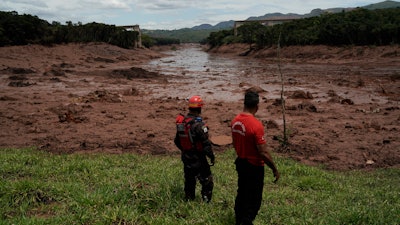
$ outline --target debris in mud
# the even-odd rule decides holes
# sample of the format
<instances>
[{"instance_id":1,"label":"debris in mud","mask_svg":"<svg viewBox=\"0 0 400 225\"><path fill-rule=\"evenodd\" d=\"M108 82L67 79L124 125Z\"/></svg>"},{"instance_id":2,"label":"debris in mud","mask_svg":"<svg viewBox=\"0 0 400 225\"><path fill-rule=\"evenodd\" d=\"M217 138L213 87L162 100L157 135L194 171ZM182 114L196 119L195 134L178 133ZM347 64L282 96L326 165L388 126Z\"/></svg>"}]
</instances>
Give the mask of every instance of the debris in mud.
<instances>
[{"instance_id":1,"label":"debris in mud","mask_svg":"<svg viewBox=\"0 0 400 225\"><path fill-rule=\"evenodd\" d=\"M118 93L114 93L106 90L97 90L95 91L90 93L86 96L84 97L80 97L79 100L81 102L89 103L90 102L102 102L117 103L121 103L123 102L122 95Z\"/></svg>"},{"instance_id":2,"label":"debris in mud","mask_svg":"<svg viewBox=\"0 0 400 225\"><path fill-rule=\"evenodd\" d=\"M15 75L11 76L8 78L9 80L18 81L27 80L28 78L24 75Z\"/></svg>"},{"instance_id":3,"label":"debris in mud","mask_svg":"<svg viewBox=\"0 0 400 225\"><path fill-rule=\"evenodd\" d=\"M51 65L51 67L46 69L46 71L42 74L45 76L65 76L65 73L68 72L73 72L70 70L65 68L74 68L75 66L71 64L67 63L62 63L60 64L55 64Z\"/></svg>"},{"instance_id":4,"label":"debris in mud","mask_svg":"<svg viewBox=\"0 0 400 225\"><path fill-rule=\"evenodd\" d=\"M139 94L139 90L135 89L137 88L131 87L133 88L129 88L129 89L124 91L123 94L125 96L138 96Z\"/></svg>"},{"instance_id":5,"label":"debris in mud","mask_svg":"<svg viewBox=\"0 0 400 225\"><path fill-rule=\"evenodd\" d=\"M333 90L329 90L327 93L329 97L334 97L338 96L337 93Z\"/></svg>"},{"instance_id":6,"label":"debris in mud","mask_svg":"<svg viewBox=\"0 0 400 225\"><path fill-rule=\"evenodd\" d=\"M381 55L381 57L387 57L388 58L392 57L396 57L400 55L400 52L399 52L395 50L396 51L387 52Z\"/></svg>"},{"instance_id":7,"label":"debris in mud","mask_svg":"<svg viewBox=\"0 0 400 225\"><path fill-rule=\"evenodd\" d=\"M271 104L274 106L281 106L282 104L282 99L278 98L273 100L275 101Z\"/></svg>"},{"instance_id":8,"label":"debris in mud","mask_svg":"<svg viewBox=\"0 0 400 225\"><path fill-rule=\"evenodd\" d=\"M392 107L388 107L384 109L387 111L389 111L400 110L400 107L390 106Z\"/></svg>"},{"instance_id":9,"label":"debris in mud","mask_svg":"<svg viewBox=\"0 0 400 225\"><path fill-rule=\"evenodd\" d=\"M80 117L74 114L74 112L69 111L63 114L58 115L59 119L59 122L63 123L64 122L68 122L81 123L89 120L88 119L87 117Z\"/></svg>"},{"instance_id":10,"label":"debris in mud","mask_svg":"<svg viewBox=\"0 0 400 225\"><path fill-rule=\"evenodd\" d=\"M380 123L376 121L369 121L371 122L366 122L365 121L364 126L366 129L370 129L378 131L381 130L382 127Z\"/></svg>"},{"instance_id":11,"label":"debris in mud","mask_svg":"<svg viewBox=\"0 0 400 225\"><path fill-rule=\"evenodd\" d=\"M296 90L290 97L290 98L295 99L313 99L313 97L311 93L307 91L307 92L300 90Z\"/></svg>"},{"instance_id":12,"label":"debris in mud","mask_svg":"<svg viewBox=\"0 0 400 225\"><path fill-rule=\"evenodd\" d=\"M68 63L63 63L59 64L58 66L62 68L74 68L75 66L75 65ZM57 66L57 65L53 65L53 67L56 66Z\"/></svg>"},{"instance_id":13,"label":"debris in mud","mask_svg":"<svg viewBox=\"0 0 400 225\"><path fill-rule=\"evenodd\" d=\"M129 80L136 78L155 78L160 77L160 74L155 72L148 71L142 68L136 67L132 67L129 69L119 69L113 70L111 74L110 73L110 77L115 78L125 78Z\"/></svg>"},{"instance_id":14,"label":"debris in mud","mask_svg":"<svg viewBox=\"0 0 400 225\"><path fill-rule=\"evenodd\" d=\"M400 80L400 73L395 73L391 75L390 76L391 81L396 81Z\"/></svg>"},{"instance_id":15,"label":"debris in mud","mask_svg":"<svg viewBox=\"0 0 400 225\"><path fill-rule=\"evenodd\" d=\"M17 101L18 99L13 97L7 96L1 96L0 99L0 101Z\"/></svg>"},{"instance_id":16,"label":"debris in mud","mask_svg":"<svg viewBox=\"0 0 400 225\"><path fill-rule=\"evenodd\" d=\"M33 85L36 85L36 83L25 82L21 81L12 81L14 82L10 82L8 85L8 86L13 87L25 87Z\"/></svg>"},{"instance_id":17,"label":"debris in mud","mask_svg":"<svg viewBox=\"0 0 400 225\"><path fill-rule=\"evenodd\" d=\"M31 69L23 68L12 67L8 67L4 69L3 68L2 72L7 72L13 74L28 74L35 73L35 71Z\"/></svg>"},{"instance_id":18,"label":"debris in mud","mask_svg":"<svg viewBox=\"0 0 400 225\"><path fill-rule=\"evenodd\" d=\"M230 127L230 124L232 120L235 116L235 114L231 113L228 113L218 116L218 120L220 124L225 126Z\"/></svg>"},{"instance_id":19,"label":"debris in mud","mask_svg":"<svg viewBox=\"0 0 400 225\"><path fill-rule=\"evenodd\" d=\"M331 97L328 101L330 103L340 103L341 101L341 97L339 96L335 96Z\"/></svg>"},{"instance_id":20,"label":"debris in mud","mask_svg":"<svg viewBox=\"0 0 400 225\"><path fill-rule=\"evenodd\" d=\"M307 102L304 102L297 105L287 106L286 105L285 109L290 110L302 110L304 109L310 112L317 112L317 109L315 105L311 103Z\"/></svg>"},{"instance_id":21,"label":"debris in mud","mask_svg":"<svg viewBox=\"0 0 400 225\"><path fill-rule=\"evenodd\" d=\"M336 79L332 81L334 82L333 83L339 86L344 87L351 87L352 85L352 81L344 79ZM352 86L357 87L357 85L355 84Z\"/></svg>"},{"instance_id":22,"label":"debris in mud","mask_svg":"<svg viewBox=\"0 0 400 225\"><path fill-rule=\"evenodd\" d=\"M95 57L97 58L88 58L88 60L92 59L94 61L98 62L113 63L115 62L115 60L107 58L99 57Z\"/></svg>"},{"instance_id":23,"label":"debris in mud","mask_svg":"<svg viewBox=\"0 0 400 225\"><path fill-rule=\"evenodd\" d=\"M57 147L59 146L61 142L58 138L53 135L49 135L45 137L42 137L34 138L34 142L35 141L38 143L39 149L48 150L52 150L52 148Z\"/></svg>"},{"instance_id":24,"label":"debris in mud","mask_svg":"<svg viewBox=\"0 0 400 225\"><path fill-rule=\"evenodd\" d=\"M375 163L373 160L367 160L366 163L367 165L371 165Z\"/></svg>"},{"instance_id":25,"label":"debris in mud","mask_svg":"<svg viewBox=\"0 0 400 225\"><path fill-rule=\"evenodd\" d=\"M43 75L46 76L65 76L65 72L62 69L58 68L53 68L49 70L44 72Z\"/></svg>"},{"instance_id":26,"label":"debris in mud","mask_svg":"<svg viewBox=\"0 0 400 225\"><path fill-rule=\"evenodd\" d=\"M272 120L267 120L269 121L263 121L263 123L266 127L268 129L278 129L279 127L278 123L276 121Z\"/></svg>"},{"instance_id":27,"label":"debris in mud","mask_svg":"<svg viewBox=\"0 0 400 225\"><path fill-rule=\"evenodd\" d=\"M354 105L354 104L353 100L349 99L342 99L340 102L341 104Z\"/></svg>"},{"instance_id":28,"label":"debris in mud","mask_svg":"<svg viewBox=\"0 0 400 225\"><path fill-rule=\"evenodd\" d=\"M62 82L60 81L62 80L57 77L54 77L50 78L50 81L57 82Z\"/></svg>"},{"instance_id":29,"label":"debris in mud","mask_svg":"<svg viewBox=\"0 0 400 225\"><path fill-rule=\"evenodd\" d=\"M310 102L303 102L296 105L285 105L285 109L288 110L292 111L297 110L305 110L309 112L316 112L318 111L316 106ZM274 106L282 106L282 99L274 99L274 102L271 104Z\"/></svg>"},{"instance_id":30,"label":"debris in mud","mask_svg":"<svg viewBox=\"0 0 400 225\"><path fill-rule=\"evenodd\" d=\"M365 83L364 80L360 79L358 79L357 82L356 87L365 87Z\"/></svg>"},{"instance_id":31,"label":"debris in mud","mask_svg":"<svg viewBox=\"0 0 400 225\"><path fill-rule=\"evenodd\" d=\"M48 109L49 111L54 113L58 116L59 122L63 123L66 122L71 122L78 123L87 122L90 120L86 117L81 115L83 113L84 109L85 108L89 108L92 106L86 106L74 104L69 104L67 105L59 105L59 106Z\"/></svg>"},{"instance_id":32,"label":"debris in mud","mask_svg":"<svg viewBox=\"0 0 400 225\"><path fill-rule=\"evenodd\" d=\"M15 87L25 87L33 85L36 85L36 83L24 82L25 81L29 79L24 74L20 74L18 75L14 75L9 77L9 78L7 79L12 80L8 85L8 86Z\"/></svg>"},{"instance_id":33,"label":"debris in mud","mask_svg":"<svg viewBox=\"0 0 400 225\"><path fill-rule=\"evenodd\" d=\"M85 140L80 143L79 148L83 150L90 150L103 147L104 146L100 143L93 142L95 143L93 143L89 141Z\"/></svg>"},{"instance_id":34,"label":"debris in mud","mask_svg":"<svg viewBox=\"0 0 400 225\"><path fill-rule=\"evenodd\" d=\"M350 99L341 97L342 96L337 95L335 91L331 90L328 91L328 96L331 97L328 101L328 102L333 103L337 103L350 105L354 105L354 101Z\"/></svg>"},{"instance_id":35,"label":"debris in mud","mask_svg":"<svg viewBox=\"0 0 400 225\"><path fill-rule=\"evenodd\" d=\"M239 85L239 87L247 87L245 86L250 87L245 90L248 91L254 91L259 93L263 93L267 91L262 88L258 86L255 86L249 83L243 82L242 81Z\"/></svg>"}]
</instances>

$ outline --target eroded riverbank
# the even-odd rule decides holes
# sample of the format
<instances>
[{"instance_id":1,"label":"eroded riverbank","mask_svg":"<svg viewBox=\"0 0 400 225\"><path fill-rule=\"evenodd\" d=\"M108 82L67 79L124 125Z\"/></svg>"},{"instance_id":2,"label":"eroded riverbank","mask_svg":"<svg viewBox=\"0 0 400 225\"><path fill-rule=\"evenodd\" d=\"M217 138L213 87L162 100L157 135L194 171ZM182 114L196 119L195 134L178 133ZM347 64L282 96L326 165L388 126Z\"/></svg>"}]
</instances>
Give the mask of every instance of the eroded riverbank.
<instances>
[{"instance_id":1,"label":"eroded riverbank","mask_svg":"<svg viewBox=\"0 0 400 225\"><path fill-rule=\"evenodd\" d=\"M174 120L177 113L186 111L185 98L193 94L201 94L207 102L203 114L209 125L213 136L230 135L229 121L242 109L241 99L244 90L250 87L258 87L263 98L257 117L265 123L268 143L274 153L288 156L311 165L323 164L328 168L337 170L400 167L400 140L397 134L400 129L400 101L399 56L382 57L374 61L364 61L347 55L348 60L335 61L340 55L326 59L310 56L309 61L305 58L283 58L281 67L285 80L286 113L291 145L288 152L277 151L279 143L275 138L282 134L282 114L278 99L280 94L281 81L276 60L272 57L240 57L233 53L224 55L203 52L199 46L181 46L177 50L158 53L147 50L127 50L103 44L67 45L50 47L34 46L7 47L1 49L0 104L0 147L19 147L35 146L41 149L54 152L80 153L103 152L112 153L131 152L149 154L179 154L172 142L175 130ZM216 152L230 149L230 145L215 147ZM321 50L315 49L316 55L321 55ZM375 49L382 56L382 49ZM312 51L306 47L304 53ZM333 50L330 54L341 54ZM368 55L373 50L367 48Z\"/></svg>"}]
</instances>

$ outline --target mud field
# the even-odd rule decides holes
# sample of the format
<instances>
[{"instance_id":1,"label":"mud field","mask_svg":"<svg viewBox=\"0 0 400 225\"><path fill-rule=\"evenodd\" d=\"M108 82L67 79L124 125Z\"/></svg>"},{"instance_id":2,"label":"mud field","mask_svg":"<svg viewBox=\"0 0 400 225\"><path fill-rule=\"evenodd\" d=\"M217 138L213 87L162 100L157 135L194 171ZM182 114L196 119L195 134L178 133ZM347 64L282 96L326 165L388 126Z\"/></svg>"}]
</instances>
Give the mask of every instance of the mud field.
<instances>
[{"instance_id":1,"label":"mud field","mask_svg":"<svg viewBox=\"0 0 400 225\"><path fill-rule=\"evenodd\" d=\"M90 44L75 44L47 47L35 45L0 48L0 148L20 148L33 146L40 150L58 153L120 153L129 152L143 154L179 154L173 143L175 131L174 119L179 112L186 113L185 98L199 93L207 103L202 113L209 126L211 134L218 160L218 152L231 149L229 142L230 131L229 124L234 115L242 111L242 93L250 87L257 88L263 98L257 116L265 125L267 140L273 154L287 156L309 165L323 165L326 169L339 170L400 167L400 46L366 47L330 47L324 46L284 48L280 50L280 59L276 57L277 49L272 48L256 52L247 53L248 45L226 46L207 53L195 45L177 46L178 50L142 49L128 50L105 44L94 43ZM282 109L280 102L281 73L285 80L286 117L290 146L284 150L279 148L279 137L283 134Z\"/></svg>"}]
</instances>

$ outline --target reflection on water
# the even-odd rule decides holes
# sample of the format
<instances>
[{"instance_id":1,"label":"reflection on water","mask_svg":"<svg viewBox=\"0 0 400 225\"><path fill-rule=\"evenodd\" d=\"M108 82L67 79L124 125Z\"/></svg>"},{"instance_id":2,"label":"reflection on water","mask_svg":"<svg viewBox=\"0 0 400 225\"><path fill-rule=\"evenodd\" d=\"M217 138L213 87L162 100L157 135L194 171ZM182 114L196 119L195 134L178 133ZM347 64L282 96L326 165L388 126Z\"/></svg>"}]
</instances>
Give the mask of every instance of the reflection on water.
<instances>
[{"instance_id":1,"label":"reflection on water","mask_svg":"<svg viewBox=\"0 0 400 225\"><path fill-rule=\"evenodd\" d=\"M226 72L236 70L235 66L239 66L239 61L234 59L230 59L219 56L214 56L209 54L201 49L200 45L190 45L190 47L181 49L174 51L166 52L171 56L156 60L150 62L150 65L155 66L159 68L163 68L163 74L176 74L178 69L182 71L191 72L186 76L195 76L204 72L210 72L211 69L214 72Z\"/></svg>"},{"instance_id":2,"label":"reflection on water","mask_svg":"<svg viewBox=\"0 0 400 225\"><path fill-rule=\"evenodd\" d=\"M194 94L198 94L202 96L206 99L221 100L231 100L235 101L243 97L242 91L247 87L254 86L260 86L259 75L251 73L251 70L258 67L255 63L249 64L245 58L229 58L218 55L218 56L210 54L202 50L200 45L191 45L188 47L173 51L167 52L170 56L155 60L149 63L149 70L156 70L168 77L169 83L173 83L175 88L177 82L183 84L175 89L171 90L164 87L160 88L154 87L158 90L154 92L157 97L166 96L175 97L183 98Z\"/></svg>"},{"instance_id":3,"label":"reflection on water","mask_svg":"<svg viewBox=\"0 0 400 225\"><path fill-rule=\"evenodd\" d=\"M260 94L268 99L275 99L280 97L281 87L281 80L278 68L278 64L272 60L267 61L244 57L226 57L219 55L209 54L202 49L200 45L193 44L175 51L168 51L169 56L151 61L147 66L147 70L156 71L165 75L168 81L163 84L155 83L151 85L151 89L146 90L149 97L153 97L178 98L183 99L195 94L200 95L206 100L213 100L236 101L242 99L244 90L252 86L261 88L266 91ZM350 65L342 66L326 64L312 64L284 62L281 66L285 79L285 93L287 94L296 90L301 90L312 93L314 98L313 101L328 101L327 93L333 89L340 97L352 99L356 103L367 103L372 101L370 96L365 96L366 91L372 93L376 87L364 87L364 89L350 89L346 86L334 85L335 81L342 79L347 82L352 82L355 78L350 74L356 74L363 76L374 74L380 74L380 71L371 69L366 70L359 67ZM386 99L375 95L375 102L387 101Z\"/></svg>"}]
</instances>

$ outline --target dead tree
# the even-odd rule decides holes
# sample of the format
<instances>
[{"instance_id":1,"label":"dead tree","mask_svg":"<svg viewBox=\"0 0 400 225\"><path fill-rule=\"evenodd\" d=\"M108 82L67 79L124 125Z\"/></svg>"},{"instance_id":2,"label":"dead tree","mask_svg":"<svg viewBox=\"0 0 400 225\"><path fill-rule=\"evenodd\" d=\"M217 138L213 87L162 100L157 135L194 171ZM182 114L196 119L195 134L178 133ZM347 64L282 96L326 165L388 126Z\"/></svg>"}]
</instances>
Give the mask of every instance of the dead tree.
<instances>
[{"instance_id":1,"label":"dead tree","mask_svg":"<svg viewBox=\"0 0 400 225\"><path fill-rule=\"evenodd\" d=\"M280 32L279 36L277 48L278 67L278 68L281 80L281 92L280 97L282 109L283 125L283 136L281 142L281 146L282 148L286 148L289 145L288 134L286 126L286 120L285 107L284 88L284 77L281 68L281 57L280 52L281 48L280 47L281 34Z\"/></svg>"}]
</instances>

